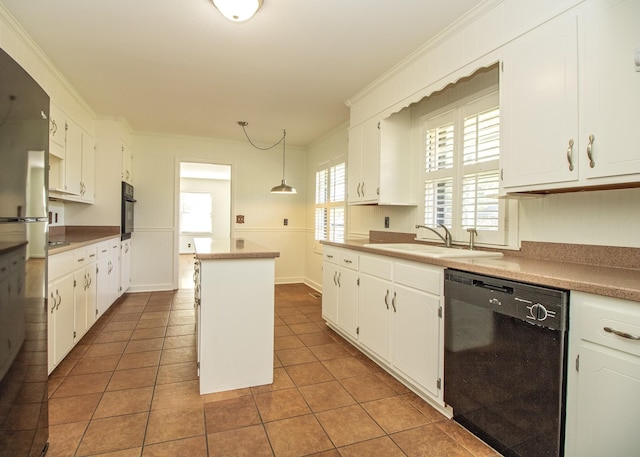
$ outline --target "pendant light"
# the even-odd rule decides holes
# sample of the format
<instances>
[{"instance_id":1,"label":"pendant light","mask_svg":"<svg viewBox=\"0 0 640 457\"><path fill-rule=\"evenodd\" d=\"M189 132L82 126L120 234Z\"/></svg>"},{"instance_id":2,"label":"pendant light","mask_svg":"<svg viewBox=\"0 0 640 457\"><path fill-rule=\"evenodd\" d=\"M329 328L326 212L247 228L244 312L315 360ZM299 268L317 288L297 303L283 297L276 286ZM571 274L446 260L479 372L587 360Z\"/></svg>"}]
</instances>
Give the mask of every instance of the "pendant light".
<instances>
[{"instance_id":1,"label":"pendant light","mask_svg":"<svg viewBox=\"0 0 640 457\"><path fill-rule=\"evenodd\" d=\"M241 126L246 137L249 142L254 148L262 150L268 150L273 148L282 142L283 146L282 178L281 184L273 187L270 192L276 194L296 194L297 190L293 187L286 184L285 175L286 153L286 130L283 130L283 135L276 143L269 147L263 148L259 147L252 142L247 133L245 127L249 124L244 121L238 121L237 123Z\"/></svg>"},{"instance_id":2,"label":"pendant light","mask_svg":"<svg viewBox=\"0 0 640 457\"><path fill-rule=\"evenodd\" d=\"M263 0L212 0L214 5L224 17L234 22L242 22L247 20L254 16L261 6L262 6Z\"/></svg>"}]
</instances>

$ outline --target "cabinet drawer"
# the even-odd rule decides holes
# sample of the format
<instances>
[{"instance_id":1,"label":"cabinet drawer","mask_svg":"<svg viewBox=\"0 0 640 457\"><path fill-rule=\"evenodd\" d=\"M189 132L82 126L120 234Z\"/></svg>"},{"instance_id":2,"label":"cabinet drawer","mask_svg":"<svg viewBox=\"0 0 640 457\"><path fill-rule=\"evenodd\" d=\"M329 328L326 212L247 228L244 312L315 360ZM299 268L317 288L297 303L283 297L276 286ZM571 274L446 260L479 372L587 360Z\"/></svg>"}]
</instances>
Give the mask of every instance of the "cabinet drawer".
<instances>
[{"instance_id":1,"label":"cabinet drawer","mask_svg":"<svg viewBox=\"0 0 640 457\"><path fill-rule=\"evenodd\" d=\"M587 299L581 300L582 293L572 293L572 303L576 302L581 306L580 313L581 317L580 327L582 339L635 355L640 357L640 340L634 338L640 338L640 303L605 297L586 295ZM614 331L620 333L615 335Z\"/></svg>"},{"instance_id":2,"label":"cabinet drawer","mask_svg":"<svg viewBox=\"0 0 640 457\"><path fill-rule=\"evenodd\" d=\"M74 268L74 251L69 251L67 252L48 256L48 281L54 280L67 274L72 272Z\"/></svg>"},{"instance_id":3,"label":"cabinet drawer","mask_svg":"<svg viewBox=\"0 0 640 457\"><path fill-rule=\"evenodd\" d=\"M324 245L323 244L322 249L323 260L331 263L336 264L338 263L339 254L340 250L331 246Z\"/></svg>"},{"instance_id":4,"label":"cabinet drawer","mask_svg":"<svg viewBox=\"0 0 640 457\"><path fill-rule=\"evenodd\" d=\"M97 259L99 260L103 258L105 258L109 256L110 248L110 241L106 241L99 243L97 246Z\"/></svg>"},{"instance_id":5,"label":"cabinet drawer","mask_svg":"<svg viewBox=\"0 0 640 457\"><path fill-rule=\"evenodd\" d=\"M357 270L359 267L359 257L357 253L353 251L347 250L341 250L339 253L339 265L352 269Z\"/></svg>"},{"instance_id":6,"label":"cabinet drawer","mask_svg":"<svg viewBox=\"0 0 640 457\"><path fill-rule=\"evenodd\" d=\"M368 256L362 255L359 259L359 266L360 272L388 280L392 280L393 263L390 261L380 257Z\"/></svg>"},{"instance_id":7,"label":"cabinet drawer","mask_svg":"<svg viewBox=\"0 0 640 457\"><path fill-rule=\"evenodd\" d=\"M396 262L394 268L394 282L400 284L430 293L440 296L442 292L443 282L443 268L418 265L401 262Z\"/></svg>"}]
</instances>

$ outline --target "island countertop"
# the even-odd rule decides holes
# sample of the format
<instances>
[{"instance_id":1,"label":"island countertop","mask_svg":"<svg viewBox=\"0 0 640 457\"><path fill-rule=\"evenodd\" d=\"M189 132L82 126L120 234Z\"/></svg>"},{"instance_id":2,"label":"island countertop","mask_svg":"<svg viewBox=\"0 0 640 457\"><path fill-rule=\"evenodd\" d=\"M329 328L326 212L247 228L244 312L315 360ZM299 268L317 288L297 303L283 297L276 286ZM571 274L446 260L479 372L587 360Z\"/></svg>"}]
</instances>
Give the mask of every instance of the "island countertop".
<instances>
[{"instance_id":1,"label":"island countertop","mask_svg":"<svg viewBox=\"0 0 640 457\"><path fill-rule=\"evenodd\" d=\"M280 253L256 243L240 238L221 239L211 238L194 238L195 252L196 259L203 260L228 259L272 258L280 257Z\"/></svg>"}]
</instances>

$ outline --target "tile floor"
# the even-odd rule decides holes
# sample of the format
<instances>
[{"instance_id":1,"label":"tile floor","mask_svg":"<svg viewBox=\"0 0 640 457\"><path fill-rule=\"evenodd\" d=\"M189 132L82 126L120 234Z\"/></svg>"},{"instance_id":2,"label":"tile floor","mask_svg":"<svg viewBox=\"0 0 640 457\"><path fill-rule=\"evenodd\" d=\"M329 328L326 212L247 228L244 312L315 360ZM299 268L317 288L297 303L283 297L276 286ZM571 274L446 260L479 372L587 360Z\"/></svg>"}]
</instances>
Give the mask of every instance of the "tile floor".
<instances>
[{"instance_id":1,"label":"tile floor","mask_svg":"<svg viewBox=\"0 0 640 457\"><path fill-rule=\"evenodd\" d=\"M105 314L51 375L49 382L50 447L48 457L98 456L105 457L236 457L289 456L348 457L441 456L492 457L498 455L455 423L446 419L326 327L321 317L321 301L310 295L311 289L302 285L276 285L275 350L274 384L203 396L198 391L192 298L189 267L178 291L170 292L127 294Z\"/></svg>"}]
</instances>

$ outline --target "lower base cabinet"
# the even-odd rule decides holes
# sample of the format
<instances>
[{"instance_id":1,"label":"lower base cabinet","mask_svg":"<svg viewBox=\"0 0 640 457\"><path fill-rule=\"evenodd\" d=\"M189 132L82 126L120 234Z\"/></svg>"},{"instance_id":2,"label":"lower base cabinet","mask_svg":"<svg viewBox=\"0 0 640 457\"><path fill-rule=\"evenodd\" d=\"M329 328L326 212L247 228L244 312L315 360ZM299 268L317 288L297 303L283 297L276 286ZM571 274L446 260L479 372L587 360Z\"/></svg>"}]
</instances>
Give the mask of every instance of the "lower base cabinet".
<instances>
[{"instance_id":1,"label":"lower base cabinet","mask_svg":"<svg viewBox=\"0 0 640 457\"><path fill-rule=\"evenodd\" d=\"M442 315L444 268L415 262L396 260L382 256L358 254L354 251L324 245L323 250L323 316L329 325L377 362L381 366L414 390L444 408L442 384L443 362L443 320ZM340 263L340 258L350 258L352 268L345 269ZM337 320L330 319L337 314Z\"/></svg>"},{"instance_id":2,"label":"lower base cabinet","mask_svg":"<svg viewBox=\"0 0 640 457\"><path fill-rule=\"evenodd\" d=\"M585 457L613 456L620 457L634 457L640 455L640 435L637 428L640 423L640 303L575 292L571 292L572 315L577 325L571 329L576 333L569 343L575 345L573 352L575 359L569 361L570 374L567 390L569 401L567 411L567 440L566 455Z\"/></svg>"}]
</instances>

